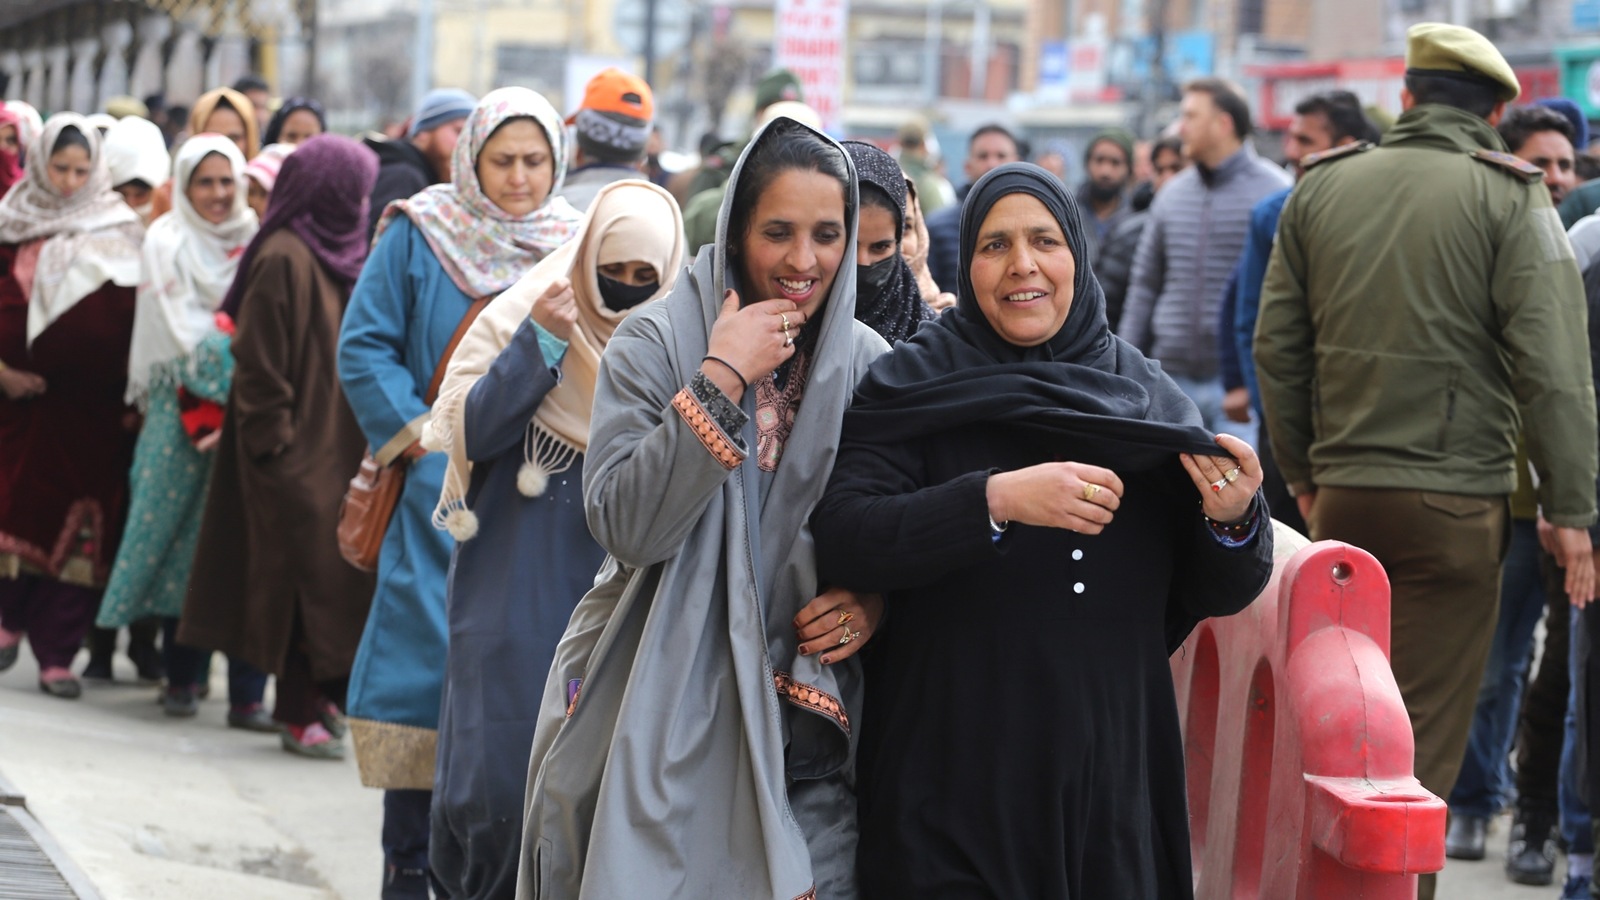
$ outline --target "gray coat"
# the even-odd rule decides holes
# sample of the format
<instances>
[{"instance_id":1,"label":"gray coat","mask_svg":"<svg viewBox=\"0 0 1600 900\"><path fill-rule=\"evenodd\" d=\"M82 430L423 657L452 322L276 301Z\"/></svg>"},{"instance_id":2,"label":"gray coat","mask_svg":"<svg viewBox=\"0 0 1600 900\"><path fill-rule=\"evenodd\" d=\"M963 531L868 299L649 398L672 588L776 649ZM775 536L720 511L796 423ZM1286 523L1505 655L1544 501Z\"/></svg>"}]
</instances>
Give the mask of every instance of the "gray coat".
<instances>
[{"instance_id":1,"label":"gray coat","mask_svg":"<svg viewBox=\"0 0 1600 900\"><path fill-rule=\"evenodd\" d=\"M1251 210L1260 199L1292 184L1286 171L1259 158L1248 144L1204 178L1196 165L1177 175L1158 194L1141 237L1117 334L1160 363L1169 374L1199 379L1218 376L1219 305L1224 286L1240 259L1247 236Z\"/></svg>"},{"instance_id":2,"label":"gray coat","mask_svg":"<svg viewBox=\"0 0 1600 900\"><path fill-rule=\"evenodd\" d=\"M860 670L854 659L827 668L798 653L791 619L819 592L808 518L827 482L852 389L870 362L888 348L878 336L854 320L854 266L841 266L826 305L802 403L776 472L762 472L752 452L727 470L672 404L700 366L726 285L721 239L704 250L667 299L627 319L607 346L596 389L583 491L590 529L610 556L588 595L579 603L550 670L531 759L518 898L737 897L746 900L855 897L854 718L860 713ZM754 448L754 390L745 393L743 446ZM845 246L855 246L854 190ZM730 199L719 218L719 235L725 235ZM780 695L780 683L804 687Z\"/></svg>"}]
</instances>

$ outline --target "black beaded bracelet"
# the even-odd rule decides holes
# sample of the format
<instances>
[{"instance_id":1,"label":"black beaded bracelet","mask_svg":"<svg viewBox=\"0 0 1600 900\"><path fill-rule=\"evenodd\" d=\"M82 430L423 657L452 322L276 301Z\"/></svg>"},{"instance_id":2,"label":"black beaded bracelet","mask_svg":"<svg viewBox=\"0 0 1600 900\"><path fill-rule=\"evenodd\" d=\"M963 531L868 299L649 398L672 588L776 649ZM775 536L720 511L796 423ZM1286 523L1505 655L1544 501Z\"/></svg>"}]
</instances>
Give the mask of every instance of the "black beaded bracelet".
<instances>
[{"instance_id":1,"label":"black beaded bracelet","mask_svg":"<svg viewBox=\"0 0 1600 900\"><path fill-rule=\"evenodd\" d=\"M1232 538L1240 538L1246 536L1254 525L1255 519L1254 508L1242 521L1235 523L1224 523L1203 514L1206 522L1213 530Z\"/></svg>"}]
</instances>

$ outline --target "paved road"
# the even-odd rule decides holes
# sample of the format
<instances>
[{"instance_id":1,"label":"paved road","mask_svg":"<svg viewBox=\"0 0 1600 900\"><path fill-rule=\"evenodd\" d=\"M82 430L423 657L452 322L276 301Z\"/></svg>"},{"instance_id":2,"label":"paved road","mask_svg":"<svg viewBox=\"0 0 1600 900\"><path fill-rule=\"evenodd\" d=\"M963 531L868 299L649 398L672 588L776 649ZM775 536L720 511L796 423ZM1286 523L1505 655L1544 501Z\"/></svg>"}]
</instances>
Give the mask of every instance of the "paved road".
<instances>
[{"instance_id":1,"label":"paved road","mask_svg":"<svg viewBox=\"0 0 1600 900\"><path fill-rule=\"evenodd\" d=\"M212 697L194 720L169 720L154 701L155 688L132 686L133 668L119 655L118 675L128 686L89 687L83 699L65 702L37 692L37 668L25 648L22 661L0 678L0 769L27 797L30 809L109 900L180 900L227 897L231 900L375 900L379 894L382 860L378 840L381 818L381 793L360 787L355 763L301 759L282 752L275 736L226 729L223 668L219 656Z\"/></svg>"},{"instance_id":2,"label":"paved road","mask_svg":"<svg viewBox=\"0 0 1600 900\"><path fill-rule=\"evenodd\" d=\"M212 697L194 720L170 720L161 713L153 688L132 686L132 668L118 656L120 686L90 687L81 701L67 702L44 696L35 687L37 671L25 649L23 659L0 679L0 769L27 794L29 807L109 900L181 900L225 897L234 900L377 900L382 862L378 841L381 818L381 794L360 786L353 759L339 762L305 760L282 753L275 737L230 730L224 726L226 685L219 656ZM1491 858L1481 863L1450 863L1440 881L1439 900L1555 900L1559 889L1512 886L1501 874L1507 823L1501 819L1491 837Z\"/></svg>"}]
</instances>

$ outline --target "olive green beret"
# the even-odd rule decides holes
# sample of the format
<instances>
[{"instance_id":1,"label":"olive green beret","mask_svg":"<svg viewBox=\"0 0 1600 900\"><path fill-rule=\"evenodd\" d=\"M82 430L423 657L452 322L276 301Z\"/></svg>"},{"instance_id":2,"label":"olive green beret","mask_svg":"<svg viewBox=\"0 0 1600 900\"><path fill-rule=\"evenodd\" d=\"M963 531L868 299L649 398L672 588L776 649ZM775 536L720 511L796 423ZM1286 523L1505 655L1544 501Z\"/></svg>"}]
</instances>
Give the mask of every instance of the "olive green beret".
<instances>
[{"instance_id":1,"label":"olive green beret","mask_svg":"<svg viewBox=\"0 0 1600 900\"><path fill-rule=\"evenodd\" d=\"M1408 73L1463 78L1494 85L1501 101L1512 101L1521 94L1521 87L1511 67L1492 42L1478 32L1465 27L1441 23L1422 23L1410 27L1407 37L1406 65Z\"/></svg>"},{"instance_id":2,"label":"olive green beret","mask_svg":"<svg viewBox=\"0 0 1600 900\"><path fill-rule=\"evenodd\" d=\"M792 101L803 102L802 87L796 75L788 69L777 69L770 72L759 81L756 88L754 107L757 112L779 101Z\"/></svg>"}]
</instances>

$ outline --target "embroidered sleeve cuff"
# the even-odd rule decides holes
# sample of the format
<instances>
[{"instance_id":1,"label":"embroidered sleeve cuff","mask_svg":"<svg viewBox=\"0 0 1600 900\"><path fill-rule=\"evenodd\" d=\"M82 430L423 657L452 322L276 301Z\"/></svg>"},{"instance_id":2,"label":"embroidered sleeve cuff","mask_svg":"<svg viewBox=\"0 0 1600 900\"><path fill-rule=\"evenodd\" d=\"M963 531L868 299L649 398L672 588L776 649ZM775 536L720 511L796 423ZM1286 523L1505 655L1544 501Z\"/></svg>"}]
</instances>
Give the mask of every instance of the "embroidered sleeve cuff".
<instances>
[{"instance_id":1,"label":"embroidered sleeve cuff","mask_svg":"<svg viewBox=\"0 0 1600 900\"><path fill-rule=\"evenodd\" d=\"M1228 549L1241 549L1253 543L1258 535L1263 518L1261 498L1259 492L1252 503L1249 517L1241 523L1227 525L1207 519L1208 529L1217 543Z\"/></svg>"},{"instance_id":2,"label":"embroidered sleeve cuff","mask_svg":"<svg viewBox=\"0 0 1600 900\"><path fill-rule=\"evenodd\" d=\"M746 455L742 447L731 440L689 388L684 388L674 397L671 405L706 449L723 468L731 471L743 461Z\"/></svg>"},{"instance_id":3,"label":"embroidered sleeve cuff","mask_svg":"<svg viewBox=\"0 0 1600 900\"><path fill-rule=\"evenodd\" d=\"M702 373L697 372L691 381L689 387L695 398L713 419L719 428L743 451L742 443L737 436L741 435L748 418L744 411L731 401L711 379Z\"/></svg>"}]
</instances>

